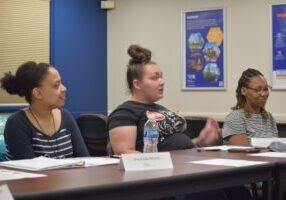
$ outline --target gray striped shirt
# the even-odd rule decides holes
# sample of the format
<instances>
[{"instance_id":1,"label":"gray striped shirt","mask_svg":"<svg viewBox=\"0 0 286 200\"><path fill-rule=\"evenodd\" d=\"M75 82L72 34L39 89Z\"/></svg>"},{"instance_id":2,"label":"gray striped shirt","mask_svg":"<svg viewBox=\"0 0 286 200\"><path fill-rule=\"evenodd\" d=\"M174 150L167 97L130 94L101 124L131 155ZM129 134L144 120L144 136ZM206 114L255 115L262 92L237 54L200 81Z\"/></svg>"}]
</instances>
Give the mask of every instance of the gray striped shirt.
<instances>
[{"instance_id":1,"label":"gray striped shirt","mask_svg":"<svg viewBox=\"0 0 286 200\"><path fill-rule=\"evenodd\" d=\"M222 135L224 139L224 143L228 143L228 140L229 136L234 135L240 133L246 134L247 138L249 139L253 137L258 137L262 138L271 137L278 137L277 125L276 124L275 120L271 114L269 112L269 117L267 121L264 120L260 114L252 114L250 117L246 118L244 113L244 109L238 109L240 110L235 110L228 114L225 119L223 126L222 133Z\"/></svg>"}]
</instances>

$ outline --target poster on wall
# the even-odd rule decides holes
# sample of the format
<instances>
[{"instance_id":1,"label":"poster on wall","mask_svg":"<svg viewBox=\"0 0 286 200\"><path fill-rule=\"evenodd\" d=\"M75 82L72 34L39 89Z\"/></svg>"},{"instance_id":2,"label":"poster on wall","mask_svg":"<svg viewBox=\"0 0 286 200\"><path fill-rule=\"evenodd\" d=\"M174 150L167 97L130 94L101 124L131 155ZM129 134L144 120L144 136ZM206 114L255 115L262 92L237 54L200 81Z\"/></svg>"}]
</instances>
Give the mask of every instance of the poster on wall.
<instances>
[{"instance_id":1,"label":"poster on wall","mask_svg":"<svg viewBox=\"0 0 286 200\"><path fill-rule=\"evenodd\" d=\"M272 13L272 32L271 36L272 44L272 81L273 89L286 89L286 4L282 4L278 5L272 5L272 9L271 7Z\"/></svg>"},{"instance_id":2,"label":"poster on wall","mask_svg":"<svg viewBox=\"0 0 286 200\"><path fill-rule=\"evenodd\" d=\"M220 90L226 88L225 79L225 63L224 56L225 58L224 46L225 32L224 23L225 9L212 9L210 10L205 10L187 11L182 13L183 41L182 59L183 73L183 89L190 90Z\"/></svg>"}]
</instances>

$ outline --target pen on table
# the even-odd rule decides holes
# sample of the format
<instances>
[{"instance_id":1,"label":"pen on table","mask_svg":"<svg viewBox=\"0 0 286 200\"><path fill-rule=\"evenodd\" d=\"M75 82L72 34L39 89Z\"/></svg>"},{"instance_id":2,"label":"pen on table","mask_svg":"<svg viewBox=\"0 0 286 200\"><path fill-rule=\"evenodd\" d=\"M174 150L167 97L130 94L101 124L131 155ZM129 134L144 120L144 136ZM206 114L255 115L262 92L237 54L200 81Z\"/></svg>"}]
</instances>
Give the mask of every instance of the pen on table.
<instances>
[{"instance_id":1,"label":"pen on table","mask_svg":"<svg viewBox=\"0 0 286 200\"><path fill-rule=\"evenodd\" d=\"M197 149L198 152L209 151L221 151L221 149Z\"/></svg>"},{"instance_id":2,"label":"pen on table","mask_svg":"<svg viewBox=\"0 0 286 200\"><path fill-rule=\"evenodd\" d=\"M113 158L117 158L117 159L121 158L121 155L112 155L109 157Z\"/></svg>"}]
</instances>

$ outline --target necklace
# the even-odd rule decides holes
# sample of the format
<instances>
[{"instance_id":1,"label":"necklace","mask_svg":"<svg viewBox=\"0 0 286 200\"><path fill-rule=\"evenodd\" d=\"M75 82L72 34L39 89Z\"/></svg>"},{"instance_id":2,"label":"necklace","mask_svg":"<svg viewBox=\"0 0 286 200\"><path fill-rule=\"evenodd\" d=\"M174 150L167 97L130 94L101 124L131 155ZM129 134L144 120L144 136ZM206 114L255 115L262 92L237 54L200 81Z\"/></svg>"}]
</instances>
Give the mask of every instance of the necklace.
<instances>
[{"instance_id":1,"label":"necklace","mask_svg":"<svg viewBox=\"0 0 286 200\"><path fill-rule=\"evenodd\" d=\"M35 115L32 111L32 110L29 106L29 110L32 116L35 120L41 131L44 133L44 131L41 125L40 125L39 121ZM54 132L55 134L56 130L55 122L54 118L53 113L51 113L53 122Z\"/></svg>"}]
</instances>

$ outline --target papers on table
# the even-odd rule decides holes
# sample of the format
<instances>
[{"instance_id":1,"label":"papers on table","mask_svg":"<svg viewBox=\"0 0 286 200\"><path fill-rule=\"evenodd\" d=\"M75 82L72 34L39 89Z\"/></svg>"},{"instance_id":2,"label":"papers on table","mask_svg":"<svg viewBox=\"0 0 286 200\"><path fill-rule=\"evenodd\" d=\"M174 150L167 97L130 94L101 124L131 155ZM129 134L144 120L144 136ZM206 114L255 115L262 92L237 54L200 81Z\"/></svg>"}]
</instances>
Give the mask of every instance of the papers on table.
<instances>
[{"instance_id":1,"label":"papers on table","mask_svg":"<svg viewBox=\"0 0 286 200\"><path fill-rule=\"evenodd\" d=\"M113 164L117 164L119 163L119 159L117 158L101 157L79 157L75 158L68 158L68 160L74 160L72 161L80 160L84 162L85 164L84 166L86 167L95 166L108 165Z\"/></svg>"},{"instance_id":2,"label":"papers on table","mask_svg":"<svg viewBox=\"0 0 286 200\"><path fill-rule=\"evenodd\" d=\"M34 178L45 177L47 176L44 174L29 173L27 172L17 171L5 169L0 169L0 181L14 180L17 179Z\"/></svg>"},{"instance_id":3,"label":"papers on table","mask_svg":"<svg viewBox=\"0 0 286 200\"><path fill-rule=\"evenodd\" d=\"M0 185L0 199L9 200L14 200L14 199L7 185Z\"/></svg>"},{"instance_id":4,"label":"papers on table","mask_svg":"<svg viewBox=\"0 0 286 200\"><path fill-rule=\"evenodd\" d=\"M209 165L213 165L230 166L239 167L255 165L267 163L268 162L256 161L241 160L227 159L206 159L208 160L191 161L188 163L202 164Z\"/></svg>"},{"instance_id":5,"label":"papers on table","mask_svg":"<svg viewBox=\"0 0 286 200\"><path fill-rule=\"evenodd\" d=\"M270 157L277 157L286 158L286 153L278 152L262 152L264 153L248 154L251 156L255 156Z\"/></svg>"},{"instance_id":6,"label":"papers on table","mask_svg":"<svg viewBox=\"0 0 286 200\"><path fill-rule=\"evenodd\" d=\"M254 147L246 146L242 146L226 145L222 145L220 146L214 146L206 147L196 148L199 150L213 151L220 150L228 150L232 148L241 149L251 149Z\"/></svg>"},{"instance_id":7,"label":"papers on table","mask_svg":"<svg viewBox=\"0 0 286 200\"><path fill-rule=\"evenodd\" d=\"M38 158L10 161L0 162L0 166L1 166L20 169L34 171L36 171L58 169L68 168L81 167L97 166L104 165L117 164L119 163L119 159L114 158L100 157L83 157L73 158L61 159L57 159L42 157L36 157Z\"/></svg>"},{"instance_id":8,"label":"papers on table","mask_svg":"<svg viewBox=\"0 0 286 200\"><path fill-rule=\"evenodd\" d=\"M20 169L34 171L48 170L57 169L67 168L84 166L84 161L80 160L59 159L48 158L44 157L36 157L38 158L30 159L17 160L0 162L0 166L1 166Z\"/></svg>"},{"instance_id":9,"label":"papers on table","mask_svg":"<svg viewBox=\"0 0 286 200\"><path fill-rule=\"evenodd\" d=\"M273 137L271 138L251 138L251 143L253 147L263 148L267 148L272 142L280 142L286 144L286 138L277 138Z\"/></svg>"}]
</instances>

